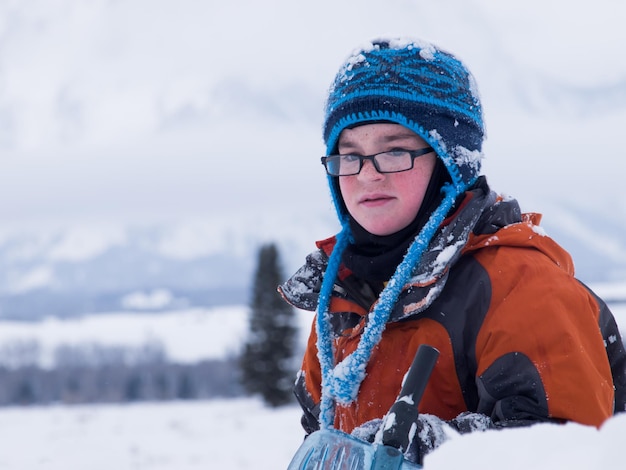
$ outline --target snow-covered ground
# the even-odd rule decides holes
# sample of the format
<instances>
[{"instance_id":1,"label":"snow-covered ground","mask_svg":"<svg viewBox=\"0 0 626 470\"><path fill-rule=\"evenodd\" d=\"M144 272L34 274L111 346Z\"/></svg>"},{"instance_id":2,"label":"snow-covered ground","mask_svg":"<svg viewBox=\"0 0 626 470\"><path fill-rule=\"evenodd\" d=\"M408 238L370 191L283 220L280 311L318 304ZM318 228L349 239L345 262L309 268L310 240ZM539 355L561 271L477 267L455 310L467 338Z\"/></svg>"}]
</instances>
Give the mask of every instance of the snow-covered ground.
<instances>
[{"instance_id":1,"label":"snow-covered ground","mask_svg":"<svg viewBox=\"0 0 626 470\"><path fill-rule=\"evenodd\" d=\"M242 399L109 405L31 407L0 408L0 469L17 470L45 469L50 470L184 470L189 469L270 470L285 469L303 437L299 422L300 413L296 406L270 410L254 398ZM0 322L0 343L18 338L41 341L43 351L68 342L74 345L96 340L102 345L139 345L148 338L161 341L170 357L186 361L208 357L219 357L236 350L245 334L247 307L242 306L205 310L182 311L155 315L117 313L69 321L51 320L26 324ZM575 424L557 425L540 425L530 429L517 429L454 437L426 460L427 470L448 469L571 469L619 468L624 459L621 443L626 432L626 413L606 421L600 430ZM612 309L624 332L626 324L626 305L613 305ZM297 312L301 321L303 340L311 318L309 313Z\"/></svg>"},{"instance_id":2,"label":"snow-covered ground","mask_svg":"<svg viewBox=\"0 0 626 470\"><path fill-rule=\"evenodd\" d=\"M112 470L278 470L285 469L302 439L298 409L294 406L274 410L265 407L256 399L237 399L200 402L153 404L136 404L125 406L91 406L0 409L0 468L8 470ZM531 470L579 469L622 468L624 460L623 441L626 430L626 412L608 420L599 430L575 424L559 425L540 425L530 428L495 431L454 437L428 457L425 463L426 470Z\"/></svg>"},{"instance_id":3,"label":"snow-covered ground","mask_svg":"<svg viewBox=\"0 0 626 470\"><path fill-rule=\"evenodd\" d=\"M0 440L2 447L0 454L0 468L8 470L44 469L49 470L99 470L162 469L181 470L244 469L265 470L286 468L291 456L301 441L298 413L295 407L272 410L266 408L256 399L157 404L142 404L123 406L92 406L0 409Z\"/></svg>"},{"instance_id":4,"label":"snow-covered ground","mask_svg":"<svg viewBox=\"0 0 626 470\"><path fill-rule=\"evenodd\" d=\"M238 354L248 327L248 308L244 305L204 309L199 308L153 314L135 313L116 313L92 315L67 320L50 317L38 322L0 321L0 365L22 365L26 359L45 367L53 366L55 351L62 346L85 347L93 345L103 347L136 349L149 344L159 344L169 360L179 363L191 363L204 359L218 359ZM312 316L311 312L295 311L301 334L301 341L303 345L310 327ZM35 352L30 352L28 357L20 358L10 352L23 350L19 344L36 344Z\"/></svg>"}]
</instances>

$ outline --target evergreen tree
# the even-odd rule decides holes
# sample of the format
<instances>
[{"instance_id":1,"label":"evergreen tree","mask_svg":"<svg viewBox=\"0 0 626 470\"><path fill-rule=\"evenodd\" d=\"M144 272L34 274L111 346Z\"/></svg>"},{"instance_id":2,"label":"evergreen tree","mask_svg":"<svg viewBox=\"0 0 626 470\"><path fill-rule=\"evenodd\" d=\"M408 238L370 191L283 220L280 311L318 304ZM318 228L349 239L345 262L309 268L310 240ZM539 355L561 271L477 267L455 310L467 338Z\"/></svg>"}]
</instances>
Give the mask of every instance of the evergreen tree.
<instances>
[{"instance_id":1,"label":"evergreen tree","mask_svg":"<svg viewBox=\"0 0 626 470\"><path fill-rule=\"evenodd\" d=\"M294 325L295 317L293 308L281 299L276 287L283 281L277 247L272 243L260 247L257 268L254 279L249 322L249 333L240 362L242 374L242 383L248 392L260 394L266 403L274 407L286 404L292 400L292 390L295 374L293 365L297 336L297 329Z\"/></svg>"}]
</instances>

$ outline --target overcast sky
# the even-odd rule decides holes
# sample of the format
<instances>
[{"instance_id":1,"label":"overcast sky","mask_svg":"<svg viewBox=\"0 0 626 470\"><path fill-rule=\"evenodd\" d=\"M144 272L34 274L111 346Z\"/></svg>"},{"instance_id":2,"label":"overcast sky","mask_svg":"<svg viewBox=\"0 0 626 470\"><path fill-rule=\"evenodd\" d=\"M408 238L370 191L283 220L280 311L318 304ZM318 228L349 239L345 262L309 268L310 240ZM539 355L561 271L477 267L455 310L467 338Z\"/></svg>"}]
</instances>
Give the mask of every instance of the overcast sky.
<instances>
[{"instance_id":1,"label":"overcast sky","mask_svg":"<svg viewBox=\"0 0 626 470\"><path fill-rule=\"evenodd\" d=\"M622 178L626 171L623 136L626 119L626 62L624 58L626 5L616 0L578 1L421 0L271 1L64 0L0 1L0 224L11 225L29 221L140 220L219 216L280 209L286 212L330 210L320 158L323 151L320 133L325 92L341 62L358 45L379 35L407 35L431 41L461 57L475 74L484 102L488 134L484 169L495 188L522 199L522 208L540 211L552 203L571 201L626 215Z\"/></svg>"}]
</instances>

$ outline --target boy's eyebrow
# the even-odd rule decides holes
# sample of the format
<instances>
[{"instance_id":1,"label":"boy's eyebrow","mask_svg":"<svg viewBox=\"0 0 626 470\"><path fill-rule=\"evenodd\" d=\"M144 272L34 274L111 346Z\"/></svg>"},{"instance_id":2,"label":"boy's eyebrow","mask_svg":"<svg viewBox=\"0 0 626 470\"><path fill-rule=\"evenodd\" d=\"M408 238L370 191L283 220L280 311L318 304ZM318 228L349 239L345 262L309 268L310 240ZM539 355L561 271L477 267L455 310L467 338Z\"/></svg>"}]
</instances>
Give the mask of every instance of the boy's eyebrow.
<instances>
[{"instance_id":1,"label":"boy's eyebrow","mask_svg":"<svg viewBox=\"0 0 626 470\"><path fill-rule=\"evenodd\" d=\"M392 142L398 140L403 140L407 138L419 138L416 134L410 131L406 131L408 132L400 132L390 135L384 136L383 139L386 142Z\"/></svg>"},{"instance_id":2,"label":"boy's eyebrow","mask_svg":"<svg viewBox=\"0 0 626 470\"><path fill-rule=\"evenodd\" d=\"M382 143L387 143L394 142L400 140L419 138L420 137L408 130L405 132L399 131L396 133L382 136L380 139ZM338 141L338 147L344 147L353 148L358 145L358 138L347 137Z\"/></svg>"}]
</instances>

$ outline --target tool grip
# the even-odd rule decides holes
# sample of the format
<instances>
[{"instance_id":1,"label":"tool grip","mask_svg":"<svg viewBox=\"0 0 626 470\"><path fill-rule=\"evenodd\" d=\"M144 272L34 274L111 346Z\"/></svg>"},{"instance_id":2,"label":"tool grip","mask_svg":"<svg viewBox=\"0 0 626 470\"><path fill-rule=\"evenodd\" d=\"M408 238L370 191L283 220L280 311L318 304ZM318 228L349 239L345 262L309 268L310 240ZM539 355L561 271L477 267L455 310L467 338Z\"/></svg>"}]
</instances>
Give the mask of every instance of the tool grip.
<instances>
[{"instance_id":1,"label":"tool grip","mask_svg":"<svg viewBox=\"0 0 626 470\"><path fill-rule=\"evenodd\" d=\"M399 397L390 409L384 420L382 441L384 445L395 447L404 453L408 447L411 428L417 421L418 415L418 407L431 374L439 355L439 351L430 345L421 344L405 377Z\"/></svg>"},{"instance_id":2,"label":"tool grip","mask_svg":"<svg viewBox=\"0 0 626 470\"><path fill-rule=\"evenodd\" d=\"M401 398L405 396L410 397L417 408L421 399L432 372L439 356L439 351L430 345L422 344L419 347L411 366L408 371L404 381L399 397Z\"/></svg>"}]
</instances>

